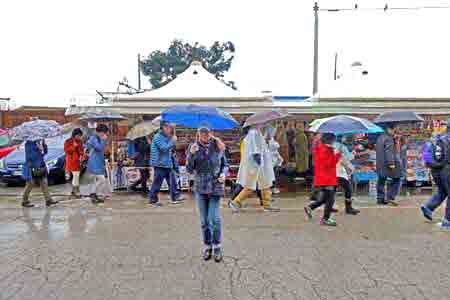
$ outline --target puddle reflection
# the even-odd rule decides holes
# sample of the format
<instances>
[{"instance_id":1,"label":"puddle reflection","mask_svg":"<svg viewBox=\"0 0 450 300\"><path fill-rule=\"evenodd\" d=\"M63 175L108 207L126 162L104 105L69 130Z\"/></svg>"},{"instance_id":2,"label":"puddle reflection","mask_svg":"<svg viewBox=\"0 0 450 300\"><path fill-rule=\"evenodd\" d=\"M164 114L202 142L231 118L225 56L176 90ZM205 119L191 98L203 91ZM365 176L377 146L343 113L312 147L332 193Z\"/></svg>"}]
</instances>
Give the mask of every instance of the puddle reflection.
<instances>
[{"instance_id":1,"label":"puddle reflection","mask_svg":"<svg viewBox=\"0 0 450 300\"><path fill-rule=\"evenodd\" d=\"M59 240L71 237L79 237L87 233L94 231L98 222L108 221L108 217L100 217L89 214L87 209L83 208L73 209L62 208L54 207L56 208L36 209L32 209L22 208L22 217L9 223L5 223L0 226L0 241L14 240L19 236L25 234L36 235L39 239L48 240Z\"/></svg>"}]
</instances>

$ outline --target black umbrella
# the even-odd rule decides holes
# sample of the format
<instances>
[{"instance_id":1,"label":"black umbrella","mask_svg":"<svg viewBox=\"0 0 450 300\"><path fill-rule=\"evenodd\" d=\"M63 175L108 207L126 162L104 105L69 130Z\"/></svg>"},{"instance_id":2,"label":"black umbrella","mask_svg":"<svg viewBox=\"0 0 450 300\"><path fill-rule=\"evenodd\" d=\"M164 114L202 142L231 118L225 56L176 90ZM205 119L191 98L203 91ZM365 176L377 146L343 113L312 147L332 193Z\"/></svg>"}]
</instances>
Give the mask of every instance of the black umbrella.
<instances>
[{"instance_id":1,"label":"black umbrella","mask_svg":"<svg viewBox=\"0 0 450 300\"><path fill-rule=\"evenodd\" d=\"M385 123L411 123L424 122L424 119L417 114L418 113L407 111L395 111L393 112L387 112L380 115L374 120L374 123L380 124Z\"/></svg>"}]
</instances>

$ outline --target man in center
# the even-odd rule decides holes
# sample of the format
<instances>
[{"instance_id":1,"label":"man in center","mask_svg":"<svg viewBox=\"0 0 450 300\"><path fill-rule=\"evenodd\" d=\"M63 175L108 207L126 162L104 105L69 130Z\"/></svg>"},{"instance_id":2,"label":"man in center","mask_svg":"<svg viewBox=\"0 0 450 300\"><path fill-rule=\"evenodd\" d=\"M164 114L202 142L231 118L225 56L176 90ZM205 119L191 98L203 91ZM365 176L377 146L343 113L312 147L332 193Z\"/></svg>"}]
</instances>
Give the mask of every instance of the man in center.
<instances>
[{"instance_id":1,"label":"man in center","mask_svg":"<svg viewBox=\"0 0 450 300\"><path fill-rule=\"evenodd\" d=\"M161 205L159 201L158 194L165 179L169 187L172 204L176 204L181 203L181 197L177 192L177 188L173 182L173 168L174 163L173 158L173 151L175 151L175 146L177 139L176 134L175 136L173 127L169 122L162 121L158 132L154 137L151 144L151 155L150 164L154 170L154 176L150 192L149 193L149 204L155 207L160 207Z\"/></svg>"}]
</instances>

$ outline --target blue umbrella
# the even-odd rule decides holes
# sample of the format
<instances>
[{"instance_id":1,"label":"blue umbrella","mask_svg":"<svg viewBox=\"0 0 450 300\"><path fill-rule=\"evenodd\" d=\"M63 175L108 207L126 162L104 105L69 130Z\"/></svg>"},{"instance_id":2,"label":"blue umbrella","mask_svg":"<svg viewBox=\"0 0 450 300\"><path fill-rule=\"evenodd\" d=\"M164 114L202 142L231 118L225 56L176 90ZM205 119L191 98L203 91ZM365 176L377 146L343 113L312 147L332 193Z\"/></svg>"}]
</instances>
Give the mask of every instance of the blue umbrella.
<instances>
[{"instance_id":1,"label":"blue umbrella","mask_svg":"<svg viewBox=\"0 0 450 300\"><path fill-rule=\"evenodd\" d=\"M310 125L310 131L320 133L348 134L369 133L379 133L383 132L383 129L368 120L351 116L342 115L338 115L333 117L315 120Z\"/></svg>"},{"instance_id":2,"label":"blue umbrella","mask_svg":"<svg viewBox=\"0 0 450 300\"><path fill-rule=\"evenodd\" d=\"M161 116L162 121L165 121L192 128L198 128L206 126L213 130L226 130L235 128L239 123L228 113L215 107L196 105L192 104L190 105L176 105L167 109L162 112Z\"/></svg>"}]
</instances>

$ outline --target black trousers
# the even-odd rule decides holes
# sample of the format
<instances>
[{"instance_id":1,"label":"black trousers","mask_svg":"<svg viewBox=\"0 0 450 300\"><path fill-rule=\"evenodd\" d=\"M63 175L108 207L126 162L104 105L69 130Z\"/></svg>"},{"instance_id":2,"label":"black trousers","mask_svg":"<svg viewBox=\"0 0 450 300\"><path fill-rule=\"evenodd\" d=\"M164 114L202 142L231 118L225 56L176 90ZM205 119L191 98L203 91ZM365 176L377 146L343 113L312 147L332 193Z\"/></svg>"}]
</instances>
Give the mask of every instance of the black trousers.
<instances>
[{"instance_id":1,"label":"black trousers","mask_svg":"<svg viewBox=\"0 0 450 300\"><path fill-rule=\"evenodd\" d=\"M139 169L140 175L140 179L130 188L135 188L139 185L141 185L142 189L142 192L147 193L148 191L147 183L149 178L149 170L147 169L141 168Z\"/></svg>"},{"instance_id":2,"label":"black trousers","mask_svg":"<svg viewBox=\"0 0 450 300\"><path fill-rule=\"evenodd\" d=\"M323 218L324 220L328 220L329 219L331 215L331 211L333 207L335 200L336 187L332 186L327 186L323 187L320 187L320 190L319 199L313 202L308 206L313 210L323 205L325 205Z\"/></svg>"},{"instance_id":3,"label":"black trousers","mask_svg":"<svg viewBox=\"0 0 450 300\"><path fill-rule=\"evenodd\" d=\"M343 188L345 200L351 201L353 192L351 181L346 179L347 178L338 177L338 184Z\"/></svg>"},{"instance_id":4,"label":"black trousers","mask_svg":"<svg viewBox=\"0 0 450 300\"><path fill-rule=\"evenodd\" d=\"M319 199L320 193L320 189L316 187L313 185L312 184L312 188L310 196L310 201L317 201Z\"/></svg>"}]
</instances>

